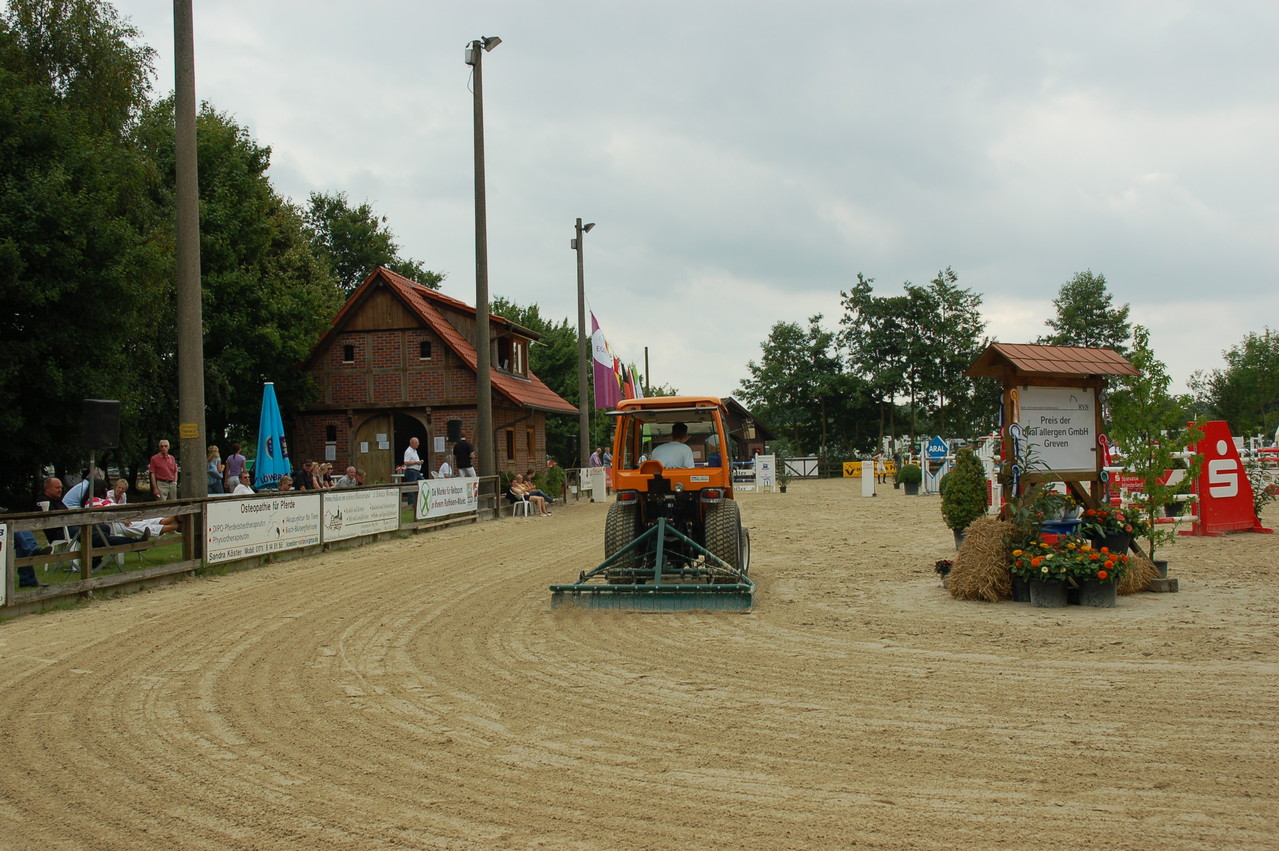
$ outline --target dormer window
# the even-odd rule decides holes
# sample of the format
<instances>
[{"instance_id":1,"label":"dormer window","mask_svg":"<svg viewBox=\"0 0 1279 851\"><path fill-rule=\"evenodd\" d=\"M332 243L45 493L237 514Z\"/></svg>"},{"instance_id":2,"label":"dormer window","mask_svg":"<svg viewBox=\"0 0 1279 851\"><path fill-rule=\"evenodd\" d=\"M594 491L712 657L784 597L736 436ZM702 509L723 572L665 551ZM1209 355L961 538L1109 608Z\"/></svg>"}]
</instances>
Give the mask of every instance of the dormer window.
<instances>
[{"instance_id":1,"label":"dormer window","mask_svg":"<svg viewBox=\"0 0 1279 851\"><path fill-rule=\"evenodd\" d=\"M502 336L497 339L497 367L501 370L518 376L528 376L528 340L522 337Z\"/></svg>"}]
</instances>

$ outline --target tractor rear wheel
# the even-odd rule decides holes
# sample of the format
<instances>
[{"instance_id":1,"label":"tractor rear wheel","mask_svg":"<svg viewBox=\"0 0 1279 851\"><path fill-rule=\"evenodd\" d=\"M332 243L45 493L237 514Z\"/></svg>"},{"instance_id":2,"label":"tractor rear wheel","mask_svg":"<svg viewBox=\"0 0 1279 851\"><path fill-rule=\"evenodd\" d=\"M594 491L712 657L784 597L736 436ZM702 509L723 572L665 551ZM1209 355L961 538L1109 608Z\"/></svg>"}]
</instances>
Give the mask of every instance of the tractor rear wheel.
<instances>
[{"instance_id":1,"label":"tractor rear wheel","mask_svg":"<svg viewBox=\"0 0 1279 851\"><path fill-rule=\"evenodd\" d=\"M637 504L631 503L627 504L615 502L610 506L607 514L604 545L605 551L605 558L609 558L621 550L639 535L638 523L639 517Z\"/></svg>"},{"instance_id":2,"label":"tractor rear wheel","mask_svg":"<svg viewBox=\"0 0 1279 851\"><path fill-rule=\"evenodd\" d=\"M705 531L706 549L735 569L745 574L749 567L749 540L741 526L740 509L735 501L725 501L708 507L705 513Z\"/></svg>"},{"instance_id":3,"label":"tractor rear wheel","mask_svg":"<svg viewBox=\"0 0 1279 851\"><path fill-rule=\"evenodd\" d=\"M639 536L643 531L640 527L640 516L637 505L633 503L627 504L614 502L609 508L606 520L605 537L605 559L609 558L622 550ZM638 575L648 563L645 552L635 550L610 568L606 573L607 581L611 584L622 584L641 583L652 578Z\"/></svg>"}]
</instances>

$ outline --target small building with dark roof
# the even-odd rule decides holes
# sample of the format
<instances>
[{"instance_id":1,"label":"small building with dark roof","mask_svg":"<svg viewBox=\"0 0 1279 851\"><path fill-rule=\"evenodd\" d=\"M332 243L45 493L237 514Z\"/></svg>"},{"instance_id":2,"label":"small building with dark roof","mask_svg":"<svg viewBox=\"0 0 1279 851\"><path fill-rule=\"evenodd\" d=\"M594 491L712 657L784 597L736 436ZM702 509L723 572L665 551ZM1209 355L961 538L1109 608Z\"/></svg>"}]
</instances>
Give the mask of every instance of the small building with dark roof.
<instances>
[{"instance_id":1,"label":"small building with dark roof","mask_svg":"<svg viewBox=\"0 0 1279 851\"><path fill-rule=\"evenodd\" d=\"M452 465L453 440L460 432L476 447L477 380L476 308L379 266L349 297L301 367L313 377L320 397L295 415L291 454L298 467L304 460L331 461L339 471L350 465L365 469L370 483L391 481L410 439L417 436L424 472L437 469L445 459ZM499 316L490 315L495 470L515 472L545 465L545 424L547 415L577 415L577 409L545 385L529 370L529 347L540 335Z\"/></svg>"}]
</instances>

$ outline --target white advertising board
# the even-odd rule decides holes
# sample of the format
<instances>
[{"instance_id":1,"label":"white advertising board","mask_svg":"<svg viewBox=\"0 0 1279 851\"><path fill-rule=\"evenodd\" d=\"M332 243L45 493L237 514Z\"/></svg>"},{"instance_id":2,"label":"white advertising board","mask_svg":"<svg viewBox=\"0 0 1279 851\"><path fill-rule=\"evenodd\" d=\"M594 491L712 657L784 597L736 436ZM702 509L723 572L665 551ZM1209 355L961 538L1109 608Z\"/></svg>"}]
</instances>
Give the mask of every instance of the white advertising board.
<instances>
[{"instance_id":1,"label":"white advertising board","mask_svg":"<svg viewBox=\"0 0 1279 851\"><path fill-rule=\"evenodd\" d=\"M213 563L255 556L318 544L321 540L321 498L319 494L276 494L270 496L207 503L206 562Z\"/></svg>"},{"instance_id":2,"label":"white advertising board","mask_svg":"<svg viewBox=\"0 0 1279 851\"><path fill-rule=\"evenodd\" d=\"M415 514L417 520L421 520L461 513L478 511L479 478L452 478L450 479L429 479L419 480Z\"/></svg>"},{"instance_id":3,"label":"white advertising board","mask_svg":"<svg viewBox=\"0 0 1279 851\"><path fill-rule=\"evenodd\" d=\"M607 477L606 468L602 467L593 467L588 470L591 497L590 502L607 502L609 498L607 490Z\"/></svg>"},{"instance_id":4,"label":"white advertising board","mask_svg":"<svg viewBox=\"0 0 1279 851\"><path fill-rule=\"evenodd\" d=\"M1037 460L1055 472L1096 472L1096 396L1092 388L1037 387L1017 387L1017 409L1014 421L1021 425L1025 439Z\"/></svg>"},{"instance_id":5,"label":"white advertising board","mask_svg":"<svg viewBox=\"0 0 1279 851\"><path fill-rule=\"evenodd\" d=\"M323 515L322 538L325 543L384 532L395 531L399 528L400 493L395 488L352 488L330 491L323 494Z\"/></svg>"},{"instance_id":6,"label":"white advertising board","mask_svg":"<svg viewBox=\"0 0 1279 851\"><path fill-rule=\"evenodd\" d=\"M754 487L761 490L765 488L774 489L777 483L776 474L776 455L770 454L768 455L758 455L754 457L755 473Z\"/></svg>"}]
</instances>

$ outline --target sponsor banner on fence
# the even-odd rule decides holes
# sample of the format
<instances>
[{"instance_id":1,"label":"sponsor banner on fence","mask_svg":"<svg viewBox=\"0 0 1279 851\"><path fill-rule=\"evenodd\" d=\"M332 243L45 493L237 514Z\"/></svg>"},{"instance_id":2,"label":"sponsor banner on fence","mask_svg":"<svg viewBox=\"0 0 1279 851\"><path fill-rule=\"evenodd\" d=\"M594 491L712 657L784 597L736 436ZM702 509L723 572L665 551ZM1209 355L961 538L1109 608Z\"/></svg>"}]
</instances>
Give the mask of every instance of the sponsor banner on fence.
<instances>
[{"instance_id":1,"label":"sponsor banner on fence","mask_svg":"<svg viewBox=\"0 0 1279 851\"><path fill-rule=\"evenodd\" d=\"M322 536L324 543L397 530L399 526L400 493L395 488L361 488L330 491L323 494L323 523Z\"/></svg>"},{"instance_id":2,"label":"sponsor banner on fence","mask_svg":"<svg viewBox=\"0 0 1279 851\"><path fill-rule=\"evenodd\" d=\"M426 479L418 481L418 495L415 514L417 521L460 513L474 512L478 510L479 478L452 478L450 479Z\"/></svg>"},{"instance_id":3,"label":"sponsor banner on fence","mask_svg":"<svg viewBox=\"0 0 1279 851\"><path fill-rule=\"evenodd\" d=\"M321 539L321 498L319 494L297 495L286 493L265 497L211 502L207 504L206 563L213 563L255 556L318 544Z\"/></svg>"}]
</instances>

